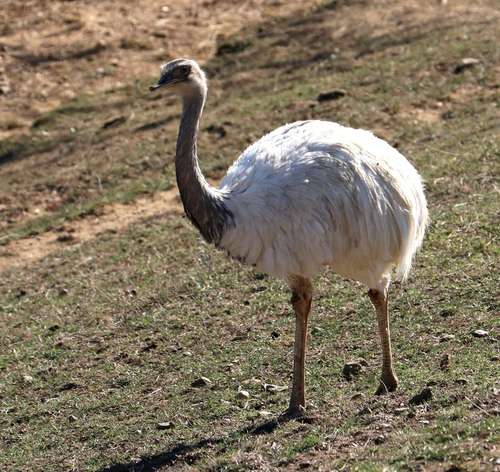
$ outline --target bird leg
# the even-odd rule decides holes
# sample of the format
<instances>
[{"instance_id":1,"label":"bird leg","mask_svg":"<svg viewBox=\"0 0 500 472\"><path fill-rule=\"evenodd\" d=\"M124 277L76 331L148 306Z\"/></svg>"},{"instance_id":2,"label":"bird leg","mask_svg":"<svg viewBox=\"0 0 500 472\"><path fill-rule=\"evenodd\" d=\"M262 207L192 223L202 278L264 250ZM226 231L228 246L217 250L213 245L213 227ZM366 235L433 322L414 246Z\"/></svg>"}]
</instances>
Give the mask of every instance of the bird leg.
<instances>
[{"instance_id":1,"label":"bird leg","mask_svg":"<svg viewBox=\"0 0 500 472\"><path fill-rule=\"evenodd\" d=\"M308 319L311 308L312 298L314 289L310 279L299 276L295 276L290 279L289 284L292 290L291 302L296 316L294 355L292 392L289 407L286 413L289 417L299 415L305 410L305 357L306 343Z\"/></svg>"},{"instance_id":2,"label":"bird leg","mask_svg":"<svg viewBox=\"0 0 500 472\"><path fill-rule=\"evenodd\" d=\"M382 292L371 288L368 293L369 297L375 308L381 341L383 362L382 367L382 373L379 386L375 393L377 395L395 391L398 385L398 381L394 371L392 359L388 313L388 290L386 289Z\"/></svg>"}]
</instances>

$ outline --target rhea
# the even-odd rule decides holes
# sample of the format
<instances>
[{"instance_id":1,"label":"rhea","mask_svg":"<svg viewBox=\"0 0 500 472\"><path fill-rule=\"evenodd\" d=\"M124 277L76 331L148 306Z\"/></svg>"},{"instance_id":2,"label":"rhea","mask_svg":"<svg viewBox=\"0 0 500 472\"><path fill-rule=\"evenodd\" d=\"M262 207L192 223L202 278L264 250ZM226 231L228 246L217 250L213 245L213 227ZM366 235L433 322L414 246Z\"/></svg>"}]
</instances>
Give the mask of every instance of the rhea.
<instances>
[{"instance_id":1,"label":"rhea","mask_svg":"<svg viewBox=\"0 0 500 472\"><path fill-rule=\"evenodd\" d=\"M368 131L344 127L336 123L323 121L299 121L280 127L247 148L230 168L218 189L208 185L201 172L197 155L197 140L199 125L207 95L207 78L195 60L178 59L163 65L160 79L150 90L167 87L181 95L183 104L175 160L177 183L186 214L205 240L225 250L236 259L254 267L257 271L285 279L292 292L291 302L296 318L292 389L288 415L300 415L305 409L305 359L307 328L313 293L312 277L324 266L329 266L340 276L361 282L369 288L368 295L375 308L382 349L382 373L376 395L395 391L398 384L392 360L388 314L388 295L392 269L396 266L396 279L403 281L409 272L413 256L422 243L428 215L422 180L413 166L394 148Z\"/></svg>"}]
</instances>

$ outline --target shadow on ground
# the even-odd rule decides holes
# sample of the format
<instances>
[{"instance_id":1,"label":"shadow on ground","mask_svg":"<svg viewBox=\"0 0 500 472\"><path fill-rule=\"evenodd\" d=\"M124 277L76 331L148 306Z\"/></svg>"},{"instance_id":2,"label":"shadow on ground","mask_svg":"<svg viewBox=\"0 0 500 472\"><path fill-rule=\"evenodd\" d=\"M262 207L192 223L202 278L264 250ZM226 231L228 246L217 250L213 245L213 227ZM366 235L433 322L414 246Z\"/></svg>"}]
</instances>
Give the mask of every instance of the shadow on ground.
<instances>
[{"instance_id":1,"label":"shadow on ground","mask_svg":"<svg viewBox=\"0 0 500 472\"><path fill-rule=\"evenodd\" d=\"M124 464L117 464L99 470L99 472L128 472L132 471L143 472L153 472L165 467L172 467L180 462L183 465L194 465L202 455L205 450L224 443L229 444L236 442L243 436L248 435L263 435L272 433L279 425L288 421L295 421L301 423L314 423L315 419L310 416L304 416L296 418L291 418L283 415L279 417L272 419L255 426L246 427L227 436L216 438L203 439L196 443L191 445L182 443L177 444L169 450L151 457L147 457L135 462L131 462Z\"/></svg>"}]
</instances>

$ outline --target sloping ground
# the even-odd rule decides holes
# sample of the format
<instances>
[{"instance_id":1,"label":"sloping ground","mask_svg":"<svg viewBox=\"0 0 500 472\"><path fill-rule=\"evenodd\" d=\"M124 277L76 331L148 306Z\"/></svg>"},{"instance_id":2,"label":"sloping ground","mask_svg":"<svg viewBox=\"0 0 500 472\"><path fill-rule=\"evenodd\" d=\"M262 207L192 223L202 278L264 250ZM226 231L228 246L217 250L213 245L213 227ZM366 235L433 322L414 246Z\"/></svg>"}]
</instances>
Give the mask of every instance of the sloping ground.
<instances>
[{"instance_id":1,"label":"sloping ground","mask_svg":"<svg viewBox=\"0 0 500 472\"><path fill-rule=\"evenodd\" d=\"M187 0L170 3L156 0L128 1L105 0L100 2L70 1L9 0L5 2L0 13L2 86L0 117L2 138L26 130L41 114L78 97L156 74L159 63L181 56L195 57L202 62L212 57L225 36L251 24L256 24L267 18L286 16L294 10L300 14L315 4L311 1L294 2L253 0L242 2L225 1Z\"/></svg>"},{"instance_id":2,"label":"sloping ground","mask_svg":"<svg viewBox=\"0 0 500 472\"><path fill-rule=\"evenodd\" d=\"M42 256L52 245L41 244L41 234L63 222L70 232L73 219L95 211L95 205L129 197L139 193L167 189L173 184L171 164L164 164L164 151L154 149L155 156L149 156L140 141L160 142L161 134L148 132L164 125L170 138L166 152L172 154L176 122L163 119L153 96L143 99L148 77L155 77L159 63L184 55L205 62L218 53L223 59L235 57L240 63L236 69L216 66L213 83L215 88L245 91L247 85L273 75L281 82L290 82L311 64L311 75L324 70L341 71L346 67L363 67L368 56L372 61L382 54L394 55L393 73L406 66L396 62L403 49L423 37L458 27L487 28L499 17L494 2L441 4L437 2L423 6L418 2L388 2L372 7L362 2L334 2L321 6L313 16L314 2L204 2L188 1L167 5L162 2L39 2L9 1L2 12L2 31L0 132L4 138L0 160L0 243L31 235L36 239L7 247L0 253L2 267L17 266L26 262L24 248L29 246L31 255ZM487 101L495 89L477 84L454 90L448 97L416 100L406 105L377 107L370 122L357 122L351 110L353 125L375 130L391 141L396 141L397 128L380 119L381 112L409 121L435 123L441 121L453 104L466 104L475 100ZM305 118L342 119L343 110L290 96L290 102L275 111L287 121ZM435 50L429 52L432 67L444 74L462 66L458 59L450 63ZM214 176L218 177L251 139L260 137L258 133L234 146L222 144L227 157ZM490 80L500 76L499 65L488 64ZM486 67L480 56L462 67ZM368 74L364 80L367 89L378 86L374 77ZM216 135L227 130L213 124L208 127ZM418 72L423 82L432 72L427 68ZM112 214L130 208L119 204L116 209L106 208ZM239 40L228 36L242 28L244 32ZM57 235L48 235L43 240L57 240ZM250 25L258 25L257 34ZM257 38L256 47L248 47ZM100 211L100 222L106 218Z\"/></svg>"},{"instance_id":3,"label":"sloping ground","mask_svg":"<svg viewBox=\"0 0 500 472\"><path fill-rule=\"evenodd\" d=\"M38 234L28 238L23 238L10 242L7 249L0 256L0 272L9 268L22 266L41 259L60 247L83 243L105 232L119 232L141 219L152 217L164 217L170 214L180 214L182 210L176 187L171 190L136 199L133 203L118 203L103 206L98 212L59 226L54 230Z\"/></svg>"},{"instance_id":4,"label":"sloping ground","mask_svg":"<svg viewBox=\"0 0 500 472\"><path fill-rule=\"evenodd\" d=\"M97 131L125 120L131 116L115 115L112 107L111 116L92 117L97 107L88 104L86 97L92 102L94 96L144 78L155 77L160 64L176 57L186 56L194 57L202 63L213 56L226 36L246 25L295 11L304 12L314 2L278 2L248 1L243 3L228 1L182 1L168 5L159 1L110 1L98 2L72 1L14 1L6 2L0 14L1 39L0 44L0 138L4 138L0 160L0 243L31 234L33 238L11 243L0 252L0 270L25 264L48 253L63 239L65 244L81 242L111 226L116 230L131 222L132 215L143 215L142 211L130 205L108 205L98 211L99 226L92 223L97 219L93 213L88 219L73 221L75 217L94 212L94 208L78 211L68 217L68 208L74 203L95 199L95 189L102 190L102 180L95 168L103 168L98 164L92 164L92 148L102 155L104 148L87 133L80 139L74 134L84 126L81 122L97 121ZM47 130L52 115L60 108L76 113L77 118L61 130ZM32 227L31 222L55 216L55 223ZM162 211L169 211L171 205L169 193ZM73 238L61 238L59 232L70 232ZM162 197L147 200L160 206ZM43 234L55 225L57 230L49 234ZM148 168L139 163L139 173ZM142 136L135 136L132 141L137 142ZM120 141L121 129L115 138ZM66 221L63 228L57 221Z\"/></svg>"},{"instance_id":5,"label":"sloping ground","mask_svg":"<svg viewBox=\"0 0 500 472\"><path fill-rule=\"evenodd\" d=\"M0 214L2 257L19 265L5 269L0 280L0 470L340 470L498 470L500 462L499 299L498 295L500 152L498 140L500 91L499 4L495 1L455 1L443 2L342 0L323 3L216 2L167 4L154 2L6 2L2 23L3 80L0 168ZM162 61L184 54L204 61L211 85L200 138L203 172L217 179L247 144L284 122L313 117L374 130L409 157L426 179L432 222L407 284L391 291L391 319L396 367L402 389L384 398L373 397L380 366L373 312L357 283L338 280L328 269L317 278L307 357L307 414L301 421L278 421L287 403L293 339L293 321L283 283L257 274L200 242L198 235L170 205L176 205L172 163L179 112L178 98L146 92ZM364 357L360 376L347 380L341 372L346 361ZM33 246L41 258L23 267ZM430 389L426 399L408 403L424 389ZM319 100L321 92L331 92L337 99Z\"/></svg>"}]
</instances>

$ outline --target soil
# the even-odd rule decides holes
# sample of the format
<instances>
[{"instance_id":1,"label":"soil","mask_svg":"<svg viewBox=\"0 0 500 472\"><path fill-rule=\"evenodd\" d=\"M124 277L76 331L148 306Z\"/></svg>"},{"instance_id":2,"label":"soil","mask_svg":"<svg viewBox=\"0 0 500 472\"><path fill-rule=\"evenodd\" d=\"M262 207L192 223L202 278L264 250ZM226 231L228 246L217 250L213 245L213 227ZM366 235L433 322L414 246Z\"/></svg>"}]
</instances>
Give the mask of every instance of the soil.
<instances>
[{"instance_id":1,"label":"soil","mask_svg":"<svg viewBox=\"0 0 500 472\"><path fill-rule=\"evenodd\" d=\"M100 2L56 0L12 0L4 3L0 17L0 121L3 125L0 135L0 139L25 130L43 113L78 96L113 87L117 84L157 74L159 65L177 57L191 57L202 63L213 55L226 36L242 27L262 21L270 17L286 15L293 10L308 8L316 2L305 0L299 2L248 0L242 3L229 0L185 0L171 3L158 0L123 1L105 0Z\"/></svg>"},{"instance_id":2,"label":"soil","mask_svg":"<svg viewBox=\"0 0 500 472\"><path fill-rule=\"evenodd\" d=\"M62 246L81 244L105 232L119 232L135 222L149 217L171 215L183 215L183 210L177 187L173 187L167 191L148 194L129 203L117 203L106 205L100 209L98 215L87 215L59 226L50 231L26 238L11 241L5 246L4 250L0 255L0 272L12 267L25 266L32 262L40 259ZM219 187L220 180L206 179L210 184Z\"/></svg>"},{"instance_id":3,"label":"soil","mask_svg":"<svg viewBox=\"0 0 500 472\"><path fill-rule=\"evenodd\" d=\"M99 211L99 215L88 215L60 226L51 231L28 238L10 241L0 256L0 272L11 267L23 266L40 259L53 251L58 247L83 243L104 232L118 232L138 220L156 215L175 214L182 214L182 207L176 187L168 191L148 195L129 204L117 203L110 205L106 205Z\"/></svg>"}]
</instances>

